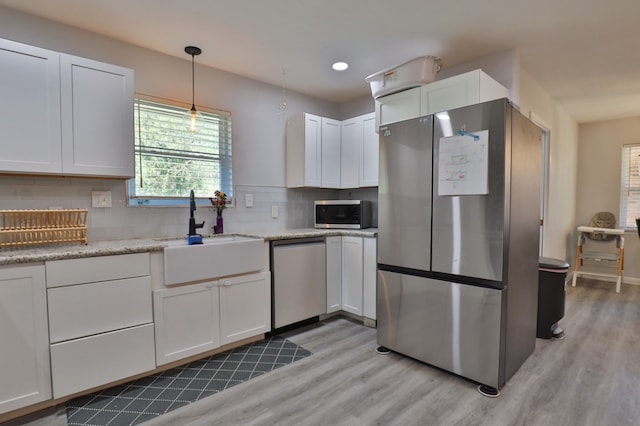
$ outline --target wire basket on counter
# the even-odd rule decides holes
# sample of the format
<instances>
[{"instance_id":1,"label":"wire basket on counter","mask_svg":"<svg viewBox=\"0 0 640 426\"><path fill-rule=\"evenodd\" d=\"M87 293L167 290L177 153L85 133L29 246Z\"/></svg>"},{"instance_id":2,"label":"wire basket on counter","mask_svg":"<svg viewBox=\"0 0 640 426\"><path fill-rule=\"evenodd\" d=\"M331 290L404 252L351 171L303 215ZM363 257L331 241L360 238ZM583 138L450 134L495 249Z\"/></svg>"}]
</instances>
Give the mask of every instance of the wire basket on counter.
<instances>
[{"instance_id":1,"label":"wire basket on counter","mask_svg":"<svg viewBox=\"0 0 640 426\"><path fill-rule=\"evenodd\" d=\"M87 229L86 222L88 209L60 209L58 210L0 210L0 248L36 245L81 242L87 244Z\"/></svg>"}]
</instances>

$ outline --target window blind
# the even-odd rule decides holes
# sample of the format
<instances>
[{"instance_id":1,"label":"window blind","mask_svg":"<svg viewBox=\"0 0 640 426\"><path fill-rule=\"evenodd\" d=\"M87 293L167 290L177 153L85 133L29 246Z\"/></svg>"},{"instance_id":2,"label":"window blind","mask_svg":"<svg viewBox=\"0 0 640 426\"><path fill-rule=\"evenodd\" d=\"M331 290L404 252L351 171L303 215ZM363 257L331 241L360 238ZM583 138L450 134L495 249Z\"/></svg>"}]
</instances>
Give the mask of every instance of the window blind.
<instances>
[{"instance_id":1,"label":"window blind","mask_svg":"<svg viewBox=\"0 0 640 426\"><path fill-rule=\"evenodd\" d=\"M632 145L624 145L622 152L622 160L621 187L619 225L626 229L637 229L635 220L640 217L640 144L634 144Z\"/></svg>"},{"instance_id":2,"label":"window blind","mask_svg":"<svg viewBox=\"0 0 640 426\"><path fill-rule=\"evenodd\" d=\"M135 185L130 185L130 197L134 199L187 199L192 188L199 198L213 197L216 189L226 193L230 203L232 195L232 159L231 114L224 112L213 112L199 110L196 130L192 133L188 109L146 99L136 98L134 107L136 172ZM159 204L147 201L132 204Z\"/></svg>"}]
</instances>

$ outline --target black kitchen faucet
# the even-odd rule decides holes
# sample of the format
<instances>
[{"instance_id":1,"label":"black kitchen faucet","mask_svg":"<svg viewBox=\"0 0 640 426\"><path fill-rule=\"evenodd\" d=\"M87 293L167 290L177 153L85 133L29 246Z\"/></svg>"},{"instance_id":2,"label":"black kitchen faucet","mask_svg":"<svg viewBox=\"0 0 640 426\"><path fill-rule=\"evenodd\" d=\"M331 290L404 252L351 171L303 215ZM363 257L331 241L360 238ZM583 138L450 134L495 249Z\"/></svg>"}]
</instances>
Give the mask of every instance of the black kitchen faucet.
<instances>
[{"instance_id":1,"label":"black kitchen faucet","mask_svg":"<svg viewBox=\"0 0 640 426\"><path fill-rule=\"evenodd\" d=\"M192 239L189 237L195 236L199 236L201 235L196 233L196 229L203 228L205 222L197 224L194 217L194 213L196 209L195 195L193 189L190 192L190 208L189 229L188 236L191 244L195 244L202 243L200 239L200 243L195 241L191 242Z\"/></svg>"}]
</instances>

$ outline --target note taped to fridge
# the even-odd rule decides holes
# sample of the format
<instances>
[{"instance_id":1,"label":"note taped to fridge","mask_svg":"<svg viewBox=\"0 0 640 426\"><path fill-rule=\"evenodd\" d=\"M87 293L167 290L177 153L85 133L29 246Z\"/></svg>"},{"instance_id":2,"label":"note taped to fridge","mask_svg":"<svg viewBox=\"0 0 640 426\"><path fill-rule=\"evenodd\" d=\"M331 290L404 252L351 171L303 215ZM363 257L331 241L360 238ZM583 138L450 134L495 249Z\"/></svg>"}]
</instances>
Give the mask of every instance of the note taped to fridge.
<instances>
[{"instance_id":1,"label":"note taped to fridge","mask_svg":"<svg viewBox=\"0 0 640 426\"><path fill-rule=\"evenodd\" d=\"M484 130L461 135L446 137L441 137L439 141L438 164L438 196L473 195L488 195L488 130Z\"/></svg>"}]
</instances>

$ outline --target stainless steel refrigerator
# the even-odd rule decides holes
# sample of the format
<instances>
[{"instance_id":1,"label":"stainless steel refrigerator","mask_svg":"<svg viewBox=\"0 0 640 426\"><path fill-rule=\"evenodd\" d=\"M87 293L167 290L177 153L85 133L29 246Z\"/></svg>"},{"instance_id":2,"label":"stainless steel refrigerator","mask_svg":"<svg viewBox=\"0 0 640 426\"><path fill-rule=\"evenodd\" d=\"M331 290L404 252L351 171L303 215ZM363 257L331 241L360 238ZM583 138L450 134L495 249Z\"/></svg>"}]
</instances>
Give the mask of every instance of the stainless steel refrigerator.
<instances>
[{"instance_id":1,"label":"stainless steel refrigerator","mask_svg":"<svg viewBox=\"0 0 640 426\"><path fill-rule=\"evenodd\" d=\"M377 340L381 346L467 378L497 390L509 379L534 350L536 333L541 155L541 130L503 99L439 113L380 127L380 169L378 203L378 237Z\"/></svg>"}]
</instances>

